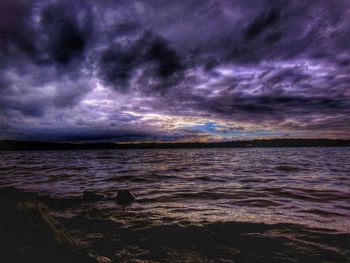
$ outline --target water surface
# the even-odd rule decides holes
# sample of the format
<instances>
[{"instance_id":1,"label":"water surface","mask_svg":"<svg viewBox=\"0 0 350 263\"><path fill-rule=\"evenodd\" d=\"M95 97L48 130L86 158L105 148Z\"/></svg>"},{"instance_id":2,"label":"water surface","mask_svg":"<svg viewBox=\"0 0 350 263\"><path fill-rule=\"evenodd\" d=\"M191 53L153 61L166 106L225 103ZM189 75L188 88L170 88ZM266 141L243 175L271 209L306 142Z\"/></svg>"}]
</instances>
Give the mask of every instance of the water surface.
<instances>
[{"instance_id":1,"label":"water surface","mask_svg":"<svg viewBox=\"0 0 350 263\"><path fill-rule=\"evenodd\" d=\"M316 261L324 254L330 253L329 260L334 262L347 261L349 253L350 215L350 148L237 148L231 149L107 150L81 151L0 151L0 187L11 186L31 191L56 200L54 204L65 204L50 207L55 213L82 243L93 245L107 238L110 244L117 243L109 251L103 251L116 260L135 257L135 259L162 261L169 258L188 259L193 258L193 262L229 260L257 260L267 258L271 261L301 261L304 254ZM256 237L246 242L253 244L258 240L278 240L287 247L278 248L278 244L269 244L278 250L267 255L262 252L249 259L250 248L239 247L248 235ZM119 189L129 189L137 194L137 202L126 208L118 206L113 197ZM214 233L214 237L204 237L218 243L212 256L194 233L202 231ZM105 194L107 198L99 202L69 201L80 200L83 190L91 190ZM179 248L168 240L182 234L190 239L193 247ZM164 239L162 253L138 242L144 238L154 245ZM302 255L287 252L289 242L291 247L310 248ZM229 233L236 242L230 243ZM137 232L138 236L126 241Z\"/></svg>"}]
</instances>

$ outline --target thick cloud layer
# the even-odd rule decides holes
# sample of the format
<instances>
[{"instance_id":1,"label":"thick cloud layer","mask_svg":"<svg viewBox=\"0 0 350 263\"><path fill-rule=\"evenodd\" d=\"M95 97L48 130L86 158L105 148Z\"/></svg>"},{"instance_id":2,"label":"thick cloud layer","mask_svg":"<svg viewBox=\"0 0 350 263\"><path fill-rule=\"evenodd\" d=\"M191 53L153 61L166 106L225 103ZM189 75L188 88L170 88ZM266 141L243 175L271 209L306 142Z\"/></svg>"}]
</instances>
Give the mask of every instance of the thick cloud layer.
<instances>
[{"instance_id":1,"label":"thick cloud layer","mask_svg":"<svg viewBox=\"0 0 350 263\"><path fill-rule=\"evenodd\" d=\"M144 1L104 0L100 1L86 0L1 0L0 5L0 138L34 140L84 141L225 140L264 137L350 138L350 1L304 1L300 0L286 1L235 0L231 1L168 1L154 0Z\"/></svg>"}]
</instances>

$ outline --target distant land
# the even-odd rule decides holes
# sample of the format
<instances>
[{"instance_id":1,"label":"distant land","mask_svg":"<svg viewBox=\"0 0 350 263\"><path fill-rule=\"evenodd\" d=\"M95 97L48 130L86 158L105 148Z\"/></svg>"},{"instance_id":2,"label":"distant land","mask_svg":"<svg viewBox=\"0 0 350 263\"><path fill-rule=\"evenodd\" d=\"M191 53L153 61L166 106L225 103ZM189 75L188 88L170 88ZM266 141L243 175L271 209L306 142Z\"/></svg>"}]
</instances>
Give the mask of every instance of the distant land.
<instances>
[{"instance_id":1,"label":"distant land","mask_svg":"<svg viewBox=\"0 0 350 263\"><path fill-rule=\"evenodd\" d=\"M183 148L235 148L280 147L350 147L350 140L342 140L338 139L334 140L330 139L266 139L264 140L250 140L242 141L220 142L214 142L206 143L202 142L174 143L58 143L44 142L22 141L18 141L4 140L0 141L0 150L72 150L105 149L160 149Z\"/></svg>"}]
</instances>

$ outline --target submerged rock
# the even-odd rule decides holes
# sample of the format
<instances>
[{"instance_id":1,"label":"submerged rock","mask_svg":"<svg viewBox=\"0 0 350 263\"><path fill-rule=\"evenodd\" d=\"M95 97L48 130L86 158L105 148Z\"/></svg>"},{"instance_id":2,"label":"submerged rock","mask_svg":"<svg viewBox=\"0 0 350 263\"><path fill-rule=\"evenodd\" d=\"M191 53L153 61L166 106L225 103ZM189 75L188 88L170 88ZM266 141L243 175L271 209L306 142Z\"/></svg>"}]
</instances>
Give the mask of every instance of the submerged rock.
<instances>
[{"instance_id":1,"label":"submerged rock","mask_svg":"<svg viewBox=\"0 0 350 263\"><path fill-rule=\"evenodd\" d=\"M132 192L129 190L119 190L116 197L116 202L120 205L129 205L136 200L136 195Z\"/></svg>"},{"instance_id":2,"label":"submerged rock","mask_svg":"<svg viewBox=\"0 0 350 263\"><path fill-rule=\"evenodd\" d=\"M84 191L83 194L83 200L90 202L97 201L105 199L105 196L102 194L91 191Z\"/></svg>"}]
</instances>

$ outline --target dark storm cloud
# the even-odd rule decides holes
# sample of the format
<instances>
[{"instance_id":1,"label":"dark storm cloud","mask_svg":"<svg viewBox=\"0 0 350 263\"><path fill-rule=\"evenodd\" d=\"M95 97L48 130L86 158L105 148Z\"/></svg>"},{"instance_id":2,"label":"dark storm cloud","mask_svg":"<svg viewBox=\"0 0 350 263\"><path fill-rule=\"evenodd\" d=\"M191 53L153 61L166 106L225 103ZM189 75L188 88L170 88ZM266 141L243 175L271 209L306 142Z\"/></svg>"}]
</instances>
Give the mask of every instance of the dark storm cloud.
<instances>
[{"instance_id":1,"label":"dark storm cloud","mask_svg":"<svg viewBox=\"0 0 350 263\"><path fill-rule=\"evenodd\" d=\"M151 138L152 134L148 131L137 131L133 129L128 128L120 129L109 129L94 127L74 127L66 128L62 127L54 130L50 128L44 127L39 128L35 127L27 127L24 131L20 129L20 126L15 128L9 128L4 131L8 137L12 139L42 141L77 141L88 142L93 141L112 142L116 140L121 141L133 139L140 139ZM157 138L160 134L154 134Z\"/></svg>"},{"instance_id":2,"label":"dark storm cloud","mask_svg":"<svg viewBox=\"0 0 350 263\"><path fill-rule=\"evenodd\" d=\"M43 7L39 14L40 20L39 31L40 31L37 42L38 47L42 47L47 53L48 59L50 59L54 62L60 64L66 64L76 57L82 55L87 45L92 28L92 21L93 17L91 16L90 11L82 1L75 1L72 3L54 2L53 3Z\"/></svg>"},{"instance_id":3,"label":"dark storm cloud","mask_svg":"<svg viewBox=\"0 0 350 263\"><path fill-rule=\"evenodd\" d=\"M69 107L77 103L90 88L86 82L82 87L83 78L82 71L88 71L85 66L83 53L88 45L87 43L92 29L90 28L92 19L87 5L82 1L75 1L71 3L67 1L6 1L1 1L0 34L1 38L0 61L0 104L1 114L7 117L9 122L19 114L32 117L43 117L51 107L58 108Z\"/></svg>"},{"instance_id":4,"label":"dark storm cloud","mask_svg":"<svg viewBox=\"0 0 350 263\"><path fill-rule=\"evenodd\" d=\"M30 30L25 30L29 17L31 5L30 1L18 1L4 0L0 2L0 18L1 16L0 25L0 50L1 54L6 54L12 52L14 48L22 50L29 53L34 51L34 47L32 41L32 36ZM3 60L1 64L6 63Z\"/></svg>"},{"instance_id":5,"label":"dark storm cloud","mask_svg":"<svg viewBox=\"0 0 350 263\"><path fill-rule=\"evenodd\" d=\"M259 17L249 25L245 33L245 37L248 41L256 37L262 33L266 29L273 26L273 25L277 24L280 19L280 14L275 10L271 10L268 14Z\"/></svg>"},{"instance_id":6,"label":"dark storm cloud","mask_svg":"<svg viewBox=\"0 0 350 263\"><path fill-rule=\"evenodd\" d=\"M162 79L167 78L182 70L181 60L175 50L170 47L166 40L149 32L146 32L137 39L137 40L131 43L126 47L115 44L103 50L101 56L99 64L99 72L103 79L114 86L121 86L124 88L129 85L128 81L133 75L136 70L145 66L151 66L153 69L153 77Z\"/></svg>"},{"instance_id":7,"label":"dark storm cloud","mask_svg":"<svg viewBox=\"0 0 350 263\"><path fill-rule=\"evenodd\" d=\"M70 62L72 58L82 54L85 48L92 29L92 18L88 5L83 1L41 1L31 0L25 1L19 0L11 1L5 0L0 3L1 16L0 27L0 42L1 54L9 63L13 59L18 59L22 56L26 56L30 58L32 63L44 63L48 62L62 64Z\"/></svg>"},{"instance_id":8,"label":"dark storm cloud","mask_svg":"<svg viewBox=\"0 0 350 263\"><path fill-rule=\"evenodd\" d=\"M242 96L228 99L224 97L213 100L201 101L200 105L206 105L207 108L214 112L228 116L237 115L236 118L253 118L257 121L265 118L269 120L274 120L278 119L282 120L289 116L293 117L296 115L307 115L316 113L321 114L331 114L335 112L347 114L349 111L350 100L346 98L312 97L279 95L271 96L264 96Z\"/></svg>"},{"instance_id":9,"label":"dark storm cloud","mask_svg":"<svg viewBox=\"0 0 350 263\"><path fill-rule=\"evenodd\" d=\"M349 92L350 58L350 1L252 0L217 1L213 0L171 1L152 0L142 1L106 0L102 1L84 0L73 1L63 0L1 0L0 5L0 124L16 133L15 127L29 133L36 133L32 126L49 124L57 130L52 135L45 127L44 131L54 138L64 138L59 134L64 133L66 138L80 139L78 135L70 136L68 127L78 127L81 119L97 118L103 129L81 137L113 137L115 129L133 117L115 120L111 117L124 110L145 113L206 117L219 120L235 120L249 124L264 125L275 129L310 130L318 129L348 136L347 125L350 112ZM99 89L99 85L109 88L112 93L107 95ZM146 137L154 132L150 127L140 135ZM120 136L135 135L132 130L127 129ZM90 94L95 94L96 98L84 100Z\"/></svg>"}]
</instances>

